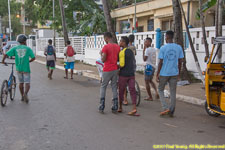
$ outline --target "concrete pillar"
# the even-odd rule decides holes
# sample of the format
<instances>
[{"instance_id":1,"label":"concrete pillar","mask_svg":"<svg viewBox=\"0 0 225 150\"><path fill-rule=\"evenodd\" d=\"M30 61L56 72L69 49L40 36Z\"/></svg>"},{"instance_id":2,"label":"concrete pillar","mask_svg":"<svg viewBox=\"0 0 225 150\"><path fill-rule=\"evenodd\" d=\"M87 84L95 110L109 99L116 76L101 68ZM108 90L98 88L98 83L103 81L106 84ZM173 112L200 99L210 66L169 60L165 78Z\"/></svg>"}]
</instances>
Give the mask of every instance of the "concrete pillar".
<instances>
[{"instance_id":1,"label":"concrete pillar","mask_svg":"<svg viewBox=\"0 0 225 150\"><path fill-rule=\"evenodd\" d=\"M120 20L116 19L116 32L121 33L120 28Z\"/></svg>"},{"instance_id":2,"label":"concrete pillar","mask_svg":"<svg viewBox=\"0 0 225 150\"><path fill-rule=\"evenodd\" d=\"M161 45L162 37L161 30L162 29L158 28L156 30L156 48L160 49Z\"/></svg>"},{"instance_id":3,"label":"concrete pillar","mask_svg":"<svg viewBox=\"0 0 225 150\"><path fill-rule=\"evenodd\" d=\"M159 28L161 28L161 20L157 18L154 18L154 29L157 30Z\"/></svg>"}]
</instances>

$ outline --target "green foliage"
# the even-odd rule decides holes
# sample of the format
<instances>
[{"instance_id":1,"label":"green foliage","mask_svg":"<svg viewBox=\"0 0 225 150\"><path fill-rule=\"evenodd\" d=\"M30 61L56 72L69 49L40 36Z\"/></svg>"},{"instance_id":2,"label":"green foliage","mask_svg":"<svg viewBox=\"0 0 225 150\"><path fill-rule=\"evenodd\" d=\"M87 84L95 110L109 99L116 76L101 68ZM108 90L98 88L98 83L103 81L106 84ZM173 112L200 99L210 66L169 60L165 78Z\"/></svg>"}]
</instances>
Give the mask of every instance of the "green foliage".
<instances>
[{"instance_id":1,"label":"green foliage","mask_svg":"<svg viewBox=\"0 0 225 150\"><path fill-rule=\"evenodd\" d=\"M84 35L85 34L91 35L94 34L102 33L106 31L106 25L104 20L104 16L102 11L98 6L93 0L63 0L65 12L67 26L68 30L74 34ZM28 18L32 20L33 24L37 23L38 22L42 24L42 25L46 23L46 21L50 21L49 20L53 21L53 0L26 0L25 3L25 8L26 12ZM56 28L58 32L62 31L61 19L61 15L60 11L59 2L58 0L55 0L55 21L51 26L51 28L55 27ZM74 13L76 12L77 14L75 19L74 17ZM35 3L36 5L33 4Z\"/></svg>"},{"instance_id":2,"label":"green foliage","mask_svg":"<svg viewBox=\"0 0 225 150\"><path fill-rule=\"evenodd\" d=\"M11 15L15 15L19 13L20 13L21 4L16 2L15 0L12 0L10 1ZM0 16L4 17L4 16L8 15L8 0L0 0L0 5L1 3L0 8Z\"/></svg>"},{"instance_id":3,"label":"green foliage","mask_svg":"<svg viewBox=\"0 0 225 150\"><path fill-rule=\"evenodd\" d=\"M123 0L122 3L123 7L126 6L127 6L131 5L135 3L135 0ZM115 9L118 8L118 1L116 0L110 0L111 6L110 4L111 8L111 9ZM149 1L147 0L136 0L137 3L145 1Z\"/></svg>"},{"instance_id":4,"label":"green foliage","mask_svg":"<svg viewBox=\"0 0 225 150\"><path fill-rule=\"evenodd\" d=\"M202 12L205 12L212 7L216 5L217 1L218 0L208 0L207 2L203 3L202 8ZM196 13L196 19L200 19L200 10L198 9Z\"/></svg>"},{"instance_id":5,"label":"green foliage","mask_svg":"<svg viewBox=\"0 0 225 150\"><path fill-rule=\"evenodd\" d=\"M12 16L11 19L12 28L13 32L12 31L12 36L14 36L14 37L22 32L22 26L20 22L20 19L18 18L15 17L17 16ZM3 17L2 21L2 25L7 28L9 27L8 16L4 16L6 17Z\"/></svg>"},{"instance_id":6,"label":"green foliage","mask_svg":"<svg viewBox=\"0 0 225 150\"><path fill-rule=\"evenodd\" d=\"M12 28L13 32L12 35L15 36L20 33L21 33L22 27L20 21L20 19L15 17L17 16L16 15L20 14L21 8L21 4L16 2L15 0L11 0L10 3L11 20ZM8 11L8 0L0 0L0 15L2 18L2 22L3 30L6 30L4 29L9 28ZM4 34L4 31L3 32Z\"/></svg>"}]
</instances>

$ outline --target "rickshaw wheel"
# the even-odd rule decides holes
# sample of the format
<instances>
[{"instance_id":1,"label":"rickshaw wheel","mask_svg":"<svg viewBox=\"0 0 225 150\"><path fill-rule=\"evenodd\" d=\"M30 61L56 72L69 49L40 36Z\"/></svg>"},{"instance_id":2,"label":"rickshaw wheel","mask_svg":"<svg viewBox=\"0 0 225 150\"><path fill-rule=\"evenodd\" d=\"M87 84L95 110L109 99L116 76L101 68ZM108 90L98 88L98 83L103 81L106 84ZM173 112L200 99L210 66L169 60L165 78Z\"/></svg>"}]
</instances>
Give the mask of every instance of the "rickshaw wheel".
<instances>
[{"instance_id":1,"label":"rickshaw wheel","mask_svg":"<svg viewBox=\"0 0 225 150\"><path fill-rule=\"evenodd\" d=\"M206 100L205 105L205 109L209 116L217 117L221 115L212 111L213 110L208 109L208 105Z\"/></svg>"}]
</instances>

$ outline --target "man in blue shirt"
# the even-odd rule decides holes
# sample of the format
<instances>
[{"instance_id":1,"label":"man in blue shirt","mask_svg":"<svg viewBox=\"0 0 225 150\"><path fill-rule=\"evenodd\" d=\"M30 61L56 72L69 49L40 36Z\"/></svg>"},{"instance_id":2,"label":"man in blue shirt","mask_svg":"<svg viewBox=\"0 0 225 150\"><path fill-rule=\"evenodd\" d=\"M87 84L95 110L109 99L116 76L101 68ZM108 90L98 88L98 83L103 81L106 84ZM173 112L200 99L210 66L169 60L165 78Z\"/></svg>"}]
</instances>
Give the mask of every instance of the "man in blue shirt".
<instances>
[{"instance_id":1,"label":"man in blue shirt","mask_svg":"<svg viewBox=\"0 0 225 150\"><path fill-rule=\"evenodd\" d=\"M176 93L177 79L180 74L181 66L184 56L182 47L180 45L173 43L173 39L174 33L173 31L167 31L166 34L166 42L168 43L160 48L160 52L158 57L160 61L159 60L157 75L157 80L159 83L159 87L158 87L160 99L163 109L164 110L160 113L161 117L163 115L168 115L173 116L175 110L176 100ZM171 105L170 103L169 107L165 100L164 95L164 90L167 83L169 83L170 95Z\"/></svg>"}]
</instances>

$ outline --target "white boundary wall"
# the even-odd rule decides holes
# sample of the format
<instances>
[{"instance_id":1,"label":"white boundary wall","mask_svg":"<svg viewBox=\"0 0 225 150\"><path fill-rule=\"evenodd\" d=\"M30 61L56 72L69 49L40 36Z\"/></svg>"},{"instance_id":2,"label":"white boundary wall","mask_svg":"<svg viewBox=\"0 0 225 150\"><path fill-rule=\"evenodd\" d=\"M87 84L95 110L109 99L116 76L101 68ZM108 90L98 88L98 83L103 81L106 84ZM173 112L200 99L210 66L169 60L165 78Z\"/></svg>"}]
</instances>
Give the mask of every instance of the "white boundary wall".
<instances>
[{"instance_id":1,"label":"white boundary wall","mask_svg":"<svg viewBox=\"0 0 225 150\"><path fill-rule=\"evenodd\" d=\"M92 65L95 65L95 61L100 57L99 53L102 48L105 44L104 40L103 35L97 35L99 36L94 36L86 37L82 36L78 37L72 37L70 38L72 46L76 48L77 54L76 59ZM137 69L142 71L144 63L142 59L142 53L144 46L144 41L147 37L151 37L153 40L153 45L151 46L155 47L156 41L156 32L143 32L139 33L135 33L135 45L137 49L137 57L136 55ZM192 28L190 30L193 41L199 61L202 70L205 70L206 66L204 62L205 53L204 46L202 38L202 35L201 28ZM197 72L190 46L185 50L186 55L187 65L188 70L195 72ZM44 56L44 48L45 46L46 48L48 39L41 38L43 39L40 39L36 40L36 53L37 55ZM56 41L56 47L57 57L59 58L63 58L64 39L62 38L57 38ZM208 27L206 28L207 36L207 40L209 44L209 49L211 53L212 45L212 41L215 36L215 27ZM117 35L118 43L121 37L122 36L127 36L130 34L119 34ZM224 48L225 48L223 44L223 57L222 61L224 61L225 59L225 53ZM223 26L223 35L225 35L225 26Z\"/></svg>"}]
</instances>

